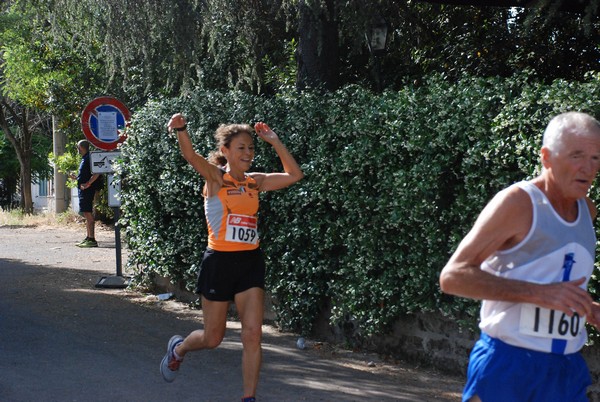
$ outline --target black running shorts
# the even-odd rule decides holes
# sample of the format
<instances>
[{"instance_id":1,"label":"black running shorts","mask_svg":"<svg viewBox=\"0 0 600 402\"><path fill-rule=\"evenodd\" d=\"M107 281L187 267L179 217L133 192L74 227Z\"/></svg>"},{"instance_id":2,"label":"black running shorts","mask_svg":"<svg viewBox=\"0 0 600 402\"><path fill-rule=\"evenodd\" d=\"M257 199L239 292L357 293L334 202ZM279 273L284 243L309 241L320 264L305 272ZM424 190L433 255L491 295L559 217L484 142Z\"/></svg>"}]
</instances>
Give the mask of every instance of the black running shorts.
<instances>
[{"instance_id":1,"label":"black running shorts","mask_svg":"<svg viewBox=\"0 0 600 402\"><path fill-rule=\"evenodd\" d=\"M228 252L218 251L208 248L205 252L201 265L195 292L202 295L207 299L213 301L233 301L235 295L254 287L264 289L265 283L265 263L263 254L260 248L249 251L240 251Z\"/></svg>"},{"instance_id":2,"label":"black running shorts","mask_svg":"<svg viewBox=\"0 0 600 402\"><path fill-rule=\"evenodd\" d=\"M93 212L93 202L95 194L95 191L90 189L90 190L85 189L87 190L80 190L79 193L79 211L82 212Z\"/></svg>"}]
</instances>

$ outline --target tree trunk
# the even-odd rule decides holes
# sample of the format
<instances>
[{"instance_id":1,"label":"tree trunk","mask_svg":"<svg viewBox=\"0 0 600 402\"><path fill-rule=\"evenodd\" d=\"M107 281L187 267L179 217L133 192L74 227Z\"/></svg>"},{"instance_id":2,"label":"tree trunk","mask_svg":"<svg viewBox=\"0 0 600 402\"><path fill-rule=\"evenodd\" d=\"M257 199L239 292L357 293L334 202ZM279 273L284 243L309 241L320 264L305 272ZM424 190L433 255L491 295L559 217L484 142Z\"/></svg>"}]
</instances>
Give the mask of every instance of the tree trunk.
<instances>
[{"instance_id":1,"label":"tree trunk","mask_svg":"<svg viewBox=\"0 0 600 402\"><path fill-rule=\"evenodd\" d=\"M66 211L67 209L69 199L66 184L66 175L59 171L57 164L54 164L54 183L53 187L54 191L54 212L58 214ZM65 151L66 136L63 131L58 128L57 116L53 116L52 119L53 141L53 152L56 157L63 155Z\"/></svg>"},{"instance_id":2,"label":"tree trunk","mask_svg":"<svg viewBox=\"0 0 600 402\"><path fill-rule=\"evenodd\" d=\"M339 62L338 31L336 7L336 0L323 0L325 9L320 6L310 7L305 0L300 0L299 5L300 20L299 25L299 41L297 53L298 72L297 89L314 88L320 88L331 91L336 90L339 85Z\"/></svg>"},{"instance_id":3,"label":"tree trunk","mask_svg":"<svg viewBox=\"0 0 600 402\"><path fill-rule=\"evenodd\" d=\"M33 214L33 208L32 193L31 189L32 185L31 162L31 154L23 156L26 160L25 164L22 164L20 169L21 175L21 194L22 192L21 206L25 214Z\"/></svg>"},{"instance_id":4,"label":"tree trunk","mask_svg":"<svg viewBox=\"0 0 600 402\"><path fill-rule=\"evenodd\" d=\"M6 137L14 147L20 165L21 193L21 207L26 214L33 214L33 205L31 188L32 176L31 170L32 150L31 131L29 127L29 113L27 108L20 108L16 105L11 105L5 98L0 101L0 125ZM20 136L16 137L11 129L15 126L19 128Z\"/></svg>"}]
</instances>

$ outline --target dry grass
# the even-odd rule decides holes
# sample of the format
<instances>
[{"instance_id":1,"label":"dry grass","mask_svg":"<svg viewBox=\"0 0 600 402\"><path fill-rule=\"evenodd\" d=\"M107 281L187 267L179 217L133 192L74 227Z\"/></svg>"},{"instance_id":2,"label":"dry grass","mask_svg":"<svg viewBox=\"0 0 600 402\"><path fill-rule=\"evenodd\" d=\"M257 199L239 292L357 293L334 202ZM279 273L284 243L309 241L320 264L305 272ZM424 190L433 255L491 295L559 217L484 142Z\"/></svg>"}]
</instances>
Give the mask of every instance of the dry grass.
<instances>
[{"instance_id":1,"label":"dry grass","mask_svg":"<svg viewBox=\"0 0 600 402\"><path fill-rule=\"evenodd\" d=\"M4 226L27 227L50 226L67 226L76 227L80 225L83 219L77 214L71 211L69 211L59 214L49 212L37 213L30 215L25 214L18 210L8 211L0 210L0 227Z\"/></svg>"}]
</instances>

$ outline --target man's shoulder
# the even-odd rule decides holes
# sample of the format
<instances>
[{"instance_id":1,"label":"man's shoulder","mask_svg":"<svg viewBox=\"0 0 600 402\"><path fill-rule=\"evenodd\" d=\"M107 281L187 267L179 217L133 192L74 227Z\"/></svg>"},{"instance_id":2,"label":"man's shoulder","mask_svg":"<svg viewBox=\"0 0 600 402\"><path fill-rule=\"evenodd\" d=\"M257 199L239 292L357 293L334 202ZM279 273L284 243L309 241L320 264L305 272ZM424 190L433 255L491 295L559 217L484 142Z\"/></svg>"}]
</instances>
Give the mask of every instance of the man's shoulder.
<instances>
[{"instance_id":1,"label":"man's shoulder","mask_svg":"<svg viewBox=\"0 0 600 402\"><path fill-rule=\"evenodd\" d=\"M484 213L494 225L505 226L516 226L530 221L533 213L533 204L532 199L528 191L523 188L519 185L512 185L498 192L486 206L484 210Z\"/></svg>"},{"instance_id":2,"label":"man's shoulder","mask_svg":"<svg viewBox=\"0 0 600 402\"><path fill-rule=\"evenodd\" d=\"M510 208L521 208L532 204L530 193L526 188L527 186L526 182L520 182L512 185L503 189L497 193L492 201L496 203L499 206L504 206Z\"/></svg>"},{"instance_id":3,"label":"man's shoulder","mask_svg":"<svg viewBox=\"0 0 600 402\"><path fill-rule=\"evenodd\" d=\"M533 215L533 203L527 191L518 185L512 185L498 192L483 210L481 214L480 222L482 231L501 240L499 243L499 249L508 249L516 245L526 236L530 229Z\"/></svg>"},{"instance_id":4,"label":"man's shoulder","mask_svg":"<svg viewBox=\"0 0 600 402\"><path fill-rule=\"evenodd\" d=\"M595 220L598 212L597 207L593 201L590 197L586 196L584 199L585 202L588 207L590 215L593 221L594 220Z\"/></svg>"}]
</instances>

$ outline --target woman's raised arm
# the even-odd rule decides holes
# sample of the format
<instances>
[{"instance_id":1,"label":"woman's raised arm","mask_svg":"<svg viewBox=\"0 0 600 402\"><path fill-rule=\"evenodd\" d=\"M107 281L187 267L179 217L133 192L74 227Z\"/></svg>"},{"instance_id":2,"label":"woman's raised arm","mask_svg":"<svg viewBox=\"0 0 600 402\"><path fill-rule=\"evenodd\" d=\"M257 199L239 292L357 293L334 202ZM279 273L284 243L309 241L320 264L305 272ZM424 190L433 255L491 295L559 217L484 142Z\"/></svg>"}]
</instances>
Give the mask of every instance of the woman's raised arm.
<instances>
[{"instance_id":1,"label":"woman's raised arm","mask_svg":"<svg viewBox=\"0 0 600 402\"><path fill-rule=\"evenodd\" d=\"M272 191L287 187L302 179L304 175L298 164L274 131L265 123L259 121L255 126L255 130L258 136L264 141L272 145L279 157L282 163L284 172L276 173L256 173L252 175L258 182L260 191Z\"/></svg>"},{"instance_id":2,"label":"woman's raised arm","mask_svg":"<svg viewBox=\"0 0 600 402\"><path fill-rule=\"evenodd\" d=\"M176 134L181 152L183 156L190 165L209 182L218 182L222 179L222 175L218 167L209 162L195 151L187 130L187 124L185 119L182 114L178 113L171 117L168 123L168 129Z\"/></svg>"}]
</instances>

